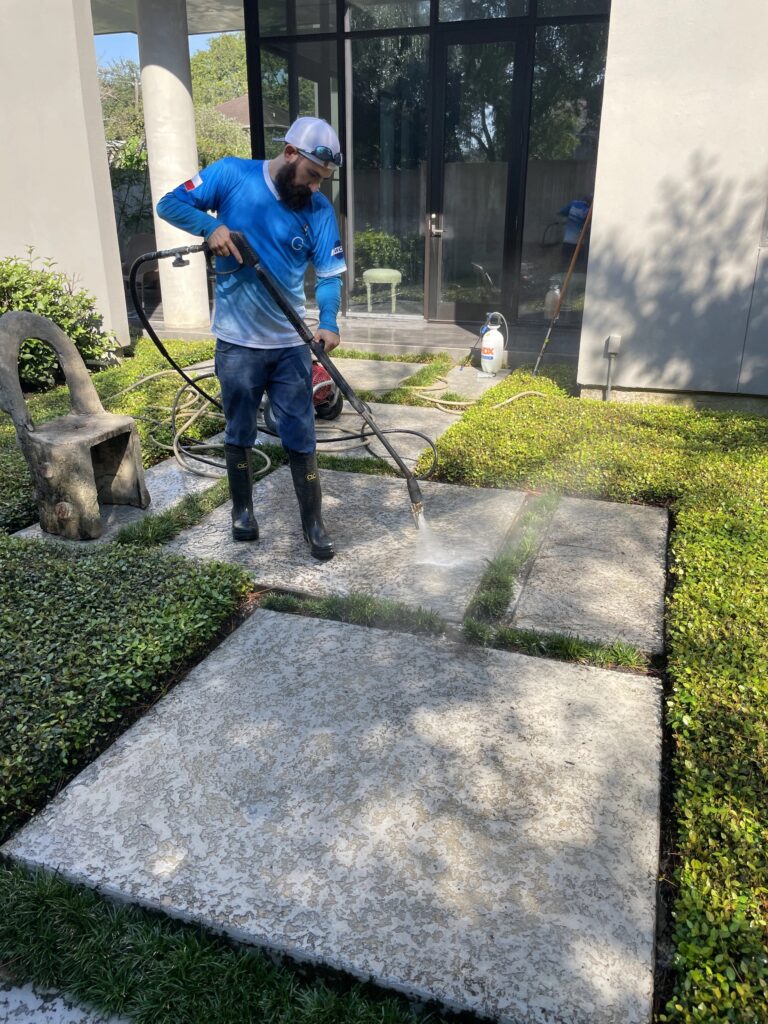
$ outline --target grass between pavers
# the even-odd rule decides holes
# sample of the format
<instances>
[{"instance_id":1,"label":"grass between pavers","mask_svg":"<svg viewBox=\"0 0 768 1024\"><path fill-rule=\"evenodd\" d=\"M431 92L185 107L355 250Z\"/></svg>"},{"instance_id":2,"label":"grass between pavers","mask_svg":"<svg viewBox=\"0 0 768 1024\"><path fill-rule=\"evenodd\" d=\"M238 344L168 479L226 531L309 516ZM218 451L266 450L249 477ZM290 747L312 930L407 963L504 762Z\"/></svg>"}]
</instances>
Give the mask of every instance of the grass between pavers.
<instances>
[{"instance_id":1,"label":"grass between pavers","mask_svg":"<svg viewBox=\"0 0 768 1024\"><path fill-rule=\"evenodd\" d=\"M662 887L672 902L672 976L659 975L657 989L666 1003L658 1008L657 1021L691 1024L768 1021L768 585L768 418L738 413L574 400L551 382L516 372L489 392L436 442L441 456L437 479L472 485L548 488L572 495L669 505L673 514L670 553L671 590L667 600L668 686L666 721L671 758L674 843L666 855L675 870ZM494 410L493 405L528 388L547 392L547 398L522 398Z\"/></svg>"},{"instance_id":2,"label":"grass between pavers","mask_svg":"<svg viewBox=\"0 0 768 1024\"><path fill-rule=\"evenodd\" d=\"M38 809L170 686L181 673L204 655L236 613L251 585L238 568L220 563L197 564L161 552L106 545L84 553L52 543L19 540L0 536L0 663L3 667L0 725L0 840Z\"/></svg>"},{"instance_id":3,"label":"grass between pavers","mask_svg":"<svg viewBox=\"0 0 768 1024\"><path fill-rule=\"evenodd\" d=\"M473 645L517 652L533 656L591 665L608 669L628 669L636 671L647 671L650 661L640 650L619 640L608 644L588 641L576 636L544 633L491 624L473 619L466 619L463 625L463 634L466 640Z\"/></svg>"},{"instance_id":4,"label":"grass between pavers","mask_svg":"<svg viewBox=\"0 0 768 1024\"><path fill-rule=\"evenodd\" d=\"M201 929L134 906L114 904L88 889L74 886L53 875L0 865L0 959L18 983L31 980L40 985L64 991L71 997L106 1014L125 1015L137 1024L389 1024L441 1024L441 1016L411 1007L402 998L338 976L317 977L317 971L272 962L262 953L236 946Z\"/></svg>"},{"instance_id":5,"label":"grass between pavers","mask_svg":"<svg viewBox=\"0 0 768 1024\"><path fill-rule=\"evenodd\" d=\"M259 600L260 607L279 612L325 619L363 626L437 636L444 634L448 627L446 621L436 612L387 599L377 598L363 594L335 595L319 598L272 592L265 595Z\"/></svg>"}]
</instances>

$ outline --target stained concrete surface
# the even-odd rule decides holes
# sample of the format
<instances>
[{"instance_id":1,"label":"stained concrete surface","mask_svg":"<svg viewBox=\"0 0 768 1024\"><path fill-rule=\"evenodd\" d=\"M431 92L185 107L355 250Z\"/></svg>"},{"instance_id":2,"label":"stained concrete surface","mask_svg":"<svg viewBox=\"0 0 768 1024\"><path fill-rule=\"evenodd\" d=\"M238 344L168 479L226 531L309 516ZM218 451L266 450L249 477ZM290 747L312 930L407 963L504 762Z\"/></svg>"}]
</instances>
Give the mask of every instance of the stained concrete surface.
<instances>
[{"instance_id":1,"label":"stained concrete surface","mask_svg":"<svg viewBox=\"0 0 768 1024\"><path fill-rule=\"evenodd\" d=\"M30 985L17 986L3 982L3 976L0 972L0 1021L4 1024L129 1024L128 1018L107 1017L95 1011L84 1008L71 1001L67 996L55 991L44 990Z\"/></svg>"},{"instance_id":2,"label":"stained concrete surface","mask_svg":"<svg viewBox=\"0 0 768 1024\"><path fill-rule=\"evenodd\" d=\"M191 558L220 560L242 566L258 584L305 592L318 596L358 592L430 608L452 621L460 620L489 560L498 552L525 499L521 492L470 488L424 481L421 485L429 534L416 530L410 511L410 501L405 483L399 479L322 470L323 517L338 552L330 562L313 560L303 539L297 504L288 467L283 467L262 480L255 489L254 506L261 530L258 543L233 542L229 505L220 507L196 526L185 531L167 545L165 549Z\"/></svg>"},{"instance_id":3,"label":"stained concrete surface","mask_svg":"<svg viewBox=\"0 0 768 1024\"><path fill-rule=\"evenodd\" d=\"M608 643L621 640L649 653L660 653L664 648L663 627L668 515L665 509L565 497L560 502L530 573L508 618L509 624L519 628L578 636L588 640Z\"/></svg>"},{"instance_id":4,"label":"stained concrete surface","mask_svg":"<svg viewBox=\"0 0 768 1024\"><path fill-rule=\"evenodd\" d=\"M176 688L80 775L4 847L4 853L122 898L221 930L238 939L346 970L402 991L519 1024L647 1024L651 1011L655 891L659 826L660 691L652 679L334 623L258 611Z\"/></svg>"}]
</instances>

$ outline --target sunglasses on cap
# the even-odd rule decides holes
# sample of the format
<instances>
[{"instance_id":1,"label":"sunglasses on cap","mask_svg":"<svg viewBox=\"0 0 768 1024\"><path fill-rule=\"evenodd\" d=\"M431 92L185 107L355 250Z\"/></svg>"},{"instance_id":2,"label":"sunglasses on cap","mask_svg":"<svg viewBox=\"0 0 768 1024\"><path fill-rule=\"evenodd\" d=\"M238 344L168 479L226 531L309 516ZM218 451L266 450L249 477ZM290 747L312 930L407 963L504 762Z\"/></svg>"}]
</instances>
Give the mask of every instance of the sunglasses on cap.
<instances>
[{"instance_id":1,"label":"sunglasses on cap","mask_svg":"<svg viewBox=\"0 0 768 1024\"><path fill-rule=\"evenodd\" d=\"M324 162L332 162L336 167L341 167L343 163L343 157L342 152L334 153L329 146L320 145L309 151L297 147L299 153L307 157L314 157Z\"/></svg>"}]
</instances>

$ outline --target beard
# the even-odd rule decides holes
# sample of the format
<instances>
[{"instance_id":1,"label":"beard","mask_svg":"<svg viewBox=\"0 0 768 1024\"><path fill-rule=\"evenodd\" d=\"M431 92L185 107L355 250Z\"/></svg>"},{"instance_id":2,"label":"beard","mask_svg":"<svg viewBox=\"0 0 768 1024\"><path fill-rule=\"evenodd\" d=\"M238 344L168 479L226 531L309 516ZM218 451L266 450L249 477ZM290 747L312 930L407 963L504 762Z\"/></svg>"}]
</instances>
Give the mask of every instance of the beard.
<instances>
[{"instance_id":1,"label":"beard","mask_svg":"<svg viewBox=\"0 0 768 1024\"><path fill-rule=\"evenodd\" d=\"M295 185L295 180L297 169L297 163L290 163L283 166L278 172L275 179L275 185L280 197L291 210L301 210L311 202L312 192L308 185Z\"/></svg>"}]
</instances>

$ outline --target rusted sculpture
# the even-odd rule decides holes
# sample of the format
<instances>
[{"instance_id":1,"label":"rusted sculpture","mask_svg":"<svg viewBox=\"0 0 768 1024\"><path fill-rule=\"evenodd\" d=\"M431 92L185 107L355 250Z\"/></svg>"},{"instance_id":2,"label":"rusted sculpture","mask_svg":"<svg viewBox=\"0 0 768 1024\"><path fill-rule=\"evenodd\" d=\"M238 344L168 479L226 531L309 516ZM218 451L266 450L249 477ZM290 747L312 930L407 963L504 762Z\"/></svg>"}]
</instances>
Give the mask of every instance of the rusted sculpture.
<instances>
[{"instance_id":1,"label":"rusted sculpture","mask_svg":"<svg viewBox=\"0 0 768 1024\"><path fill-rule=\"evenodd\" d=\"M100 504L125 504L146 508L151 499L145 485L139 442L134 420L128 416L111 414L105 411L80 355L72 342L60 328L44 317L26 312L9 312L0 317L0 407L11 415L20 446L29 466L36 492L41 527L45 532L70 539L91 539L99 537L102 531ZM19 349L23 341L30 338L42 340L53 348L62 367L70 391L70 413L36 427L32 421L22 393L18 372Z\"/></svg>"}]
</instances>

